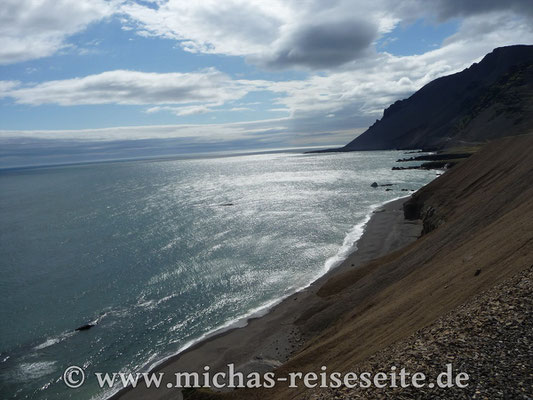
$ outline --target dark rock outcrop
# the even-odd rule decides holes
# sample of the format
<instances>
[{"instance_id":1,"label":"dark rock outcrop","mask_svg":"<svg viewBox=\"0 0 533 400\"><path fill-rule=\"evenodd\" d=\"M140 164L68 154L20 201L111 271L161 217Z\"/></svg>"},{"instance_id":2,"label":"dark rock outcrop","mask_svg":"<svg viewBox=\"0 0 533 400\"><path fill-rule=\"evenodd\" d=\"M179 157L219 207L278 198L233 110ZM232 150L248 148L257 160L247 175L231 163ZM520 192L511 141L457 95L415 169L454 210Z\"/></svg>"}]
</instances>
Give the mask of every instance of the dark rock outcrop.
<instances>
[{"instance_id":1,"label":"dark rock outcrop","mask_svg":"<svg viewBox=\"0 0 533 400\"><path fill-rule=\"evenodd\" d=\"M75 331L83 331L88 330L95 326L95 324L85 324L87 325L83 325L75 329Z\"/></svg>"},{"instance_id":2,"label":"dark rock outcrop","mask_svg":"<svg viewBox=\"0 0 533 400\"><path fill-rule=\"evenodd\" d=\"M437 161L457 159L468 158L473 154L471 153L447 153L445 154L432 154L400 159L396 161L399 162L423 161Z\"/></svg>"},{"instance_id":3,"label":"dark rock outcrop","mask_svg":"<svg viewBox=\"0 0 533 400\"><path fill-rule=\"evenodd\" d=\"M385 110L382 119L375 122L369 129L342 148L327 151L346 151L404 149L418 149L433 150L469 144L481 144L497 138L528 133L533 123L533 46L523 45L516 45L496 49L484 57L483 60L458 73L436 79L423 87L407 99L397 101Z\"/></svg>"}]
</instances>

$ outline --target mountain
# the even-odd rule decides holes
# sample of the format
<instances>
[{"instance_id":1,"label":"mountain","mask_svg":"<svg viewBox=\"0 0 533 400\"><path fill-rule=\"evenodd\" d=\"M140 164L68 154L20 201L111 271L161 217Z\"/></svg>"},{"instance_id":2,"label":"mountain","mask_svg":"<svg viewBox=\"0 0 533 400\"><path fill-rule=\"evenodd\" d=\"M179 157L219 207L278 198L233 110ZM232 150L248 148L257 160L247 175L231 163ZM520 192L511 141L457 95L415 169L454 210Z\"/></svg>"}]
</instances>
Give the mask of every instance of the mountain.
<instances>
[{"instance_id":1,"label":"mountain","mask_svg":"<svg viewBox=\"0 0 533 400\"><path fill-rule=\"evenodd\" d=\"M366 131L344 147L335 151L401 149L415 149L436 150L457 146L482 143L495 138L526 133L533 123L533 46L523 45L497 48L487 55L481 61L458 73L436 79L423 87L407 99L397 101L385 110L382 119L377 121Z\"/></svg>"}]
</instances>

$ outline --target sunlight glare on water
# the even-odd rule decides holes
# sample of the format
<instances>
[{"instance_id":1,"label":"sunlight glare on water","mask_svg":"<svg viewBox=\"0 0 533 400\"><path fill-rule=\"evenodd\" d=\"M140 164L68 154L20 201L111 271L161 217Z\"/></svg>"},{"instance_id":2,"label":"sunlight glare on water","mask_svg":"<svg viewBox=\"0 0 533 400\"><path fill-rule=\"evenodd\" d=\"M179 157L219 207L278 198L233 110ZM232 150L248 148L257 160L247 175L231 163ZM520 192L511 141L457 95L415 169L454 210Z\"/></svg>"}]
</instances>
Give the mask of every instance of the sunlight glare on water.
<instances>
[{"instance_id":1,"label":"sunlight glare on water","mask_svg":"<svg viewBox=\"0 0 533 400\"><path fill-rule=\"evenodd\" d=\"M2 290L0 317L10 325L1 331L0 392L2 398L73 398L74 394L57 381L66 367L72 365L83 366L88 374L98 371L135 371L147 368L210 332L260 310L312 282L348 254L354 241L361 235L364 222L374 206L405 194L401 189L417 189L435 177L435 171L390 171L401 151L313 155L283 153L200 159L123 162L7 171L0 173L1 258ZM105 396L94 382L88 382L74 393L77 400ZM394 184L392 192L369 187L373 181ZM98 323L91 331L73 333L73 329L89 322Z\"/></svg>"}]
</instances>

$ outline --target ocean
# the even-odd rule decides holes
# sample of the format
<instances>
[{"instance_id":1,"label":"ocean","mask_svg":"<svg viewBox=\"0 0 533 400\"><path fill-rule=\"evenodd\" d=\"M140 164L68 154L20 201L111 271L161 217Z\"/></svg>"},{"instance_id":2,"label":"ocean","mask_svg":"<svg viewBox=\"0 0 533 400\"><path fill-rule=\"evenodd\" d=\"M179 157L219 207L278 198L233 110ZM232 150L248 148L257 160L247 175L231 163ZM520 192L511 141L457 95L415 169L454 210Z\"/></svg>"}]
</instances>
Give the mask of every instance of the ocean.
<instances>
[{"instance_id":1,"label":"ocean","mask_svg":"<svg viewBox=\"0 0 533 400\"><path fill-rule=\"evenodd\" d=\"M94 378L78 389L68 389L60 379L67 366L81 366L88 376L98 372L144 371L219 329L246 324L246 317L263 313L283 298L310 284L336 265L351 251L372 211L381 204L409 193L400 189L417 189L434 179L436 171L411 170L391 171L397 159L405 155L399 151L317 154L287 152L198 158L127 161L0 171L0 321L0 399L103 399L111 394L98 387ZM389 191L369 186L373 182L394 184ZM77 332L73 329L90 322L97 325L88 331Z\"/></svg>"}]
</instances>

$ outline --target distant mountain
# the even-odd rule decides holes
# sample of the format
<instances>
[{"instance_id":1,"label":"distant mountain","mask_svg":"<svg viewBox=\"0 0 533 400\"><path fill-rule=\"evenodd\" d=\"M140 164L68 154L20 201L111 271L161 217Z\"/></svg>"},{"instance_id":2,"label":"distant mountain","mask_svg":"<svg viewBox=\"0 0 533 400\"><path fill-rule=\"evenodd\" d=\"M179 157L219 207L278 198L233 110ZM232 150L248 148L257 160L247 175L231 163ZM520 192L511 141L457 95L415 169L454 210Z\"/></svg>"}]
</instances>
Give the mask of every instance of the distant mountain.
<instances>
[{"instance_id":1,"label":"distant mountain","mask_svg":"<svg viewBox=\"0 0 533 400\"><path fill-rule=\"evenodd\" d=\"M398 149L420 149L434 150L463 145L482 143L495 138L526 133L533 127L533 46L518 45L494 49L480 61L461 72L433 80L407 99L397 101L385 110L383 117L362 134L338 151Z\"/></svg>"}]
</instances>

